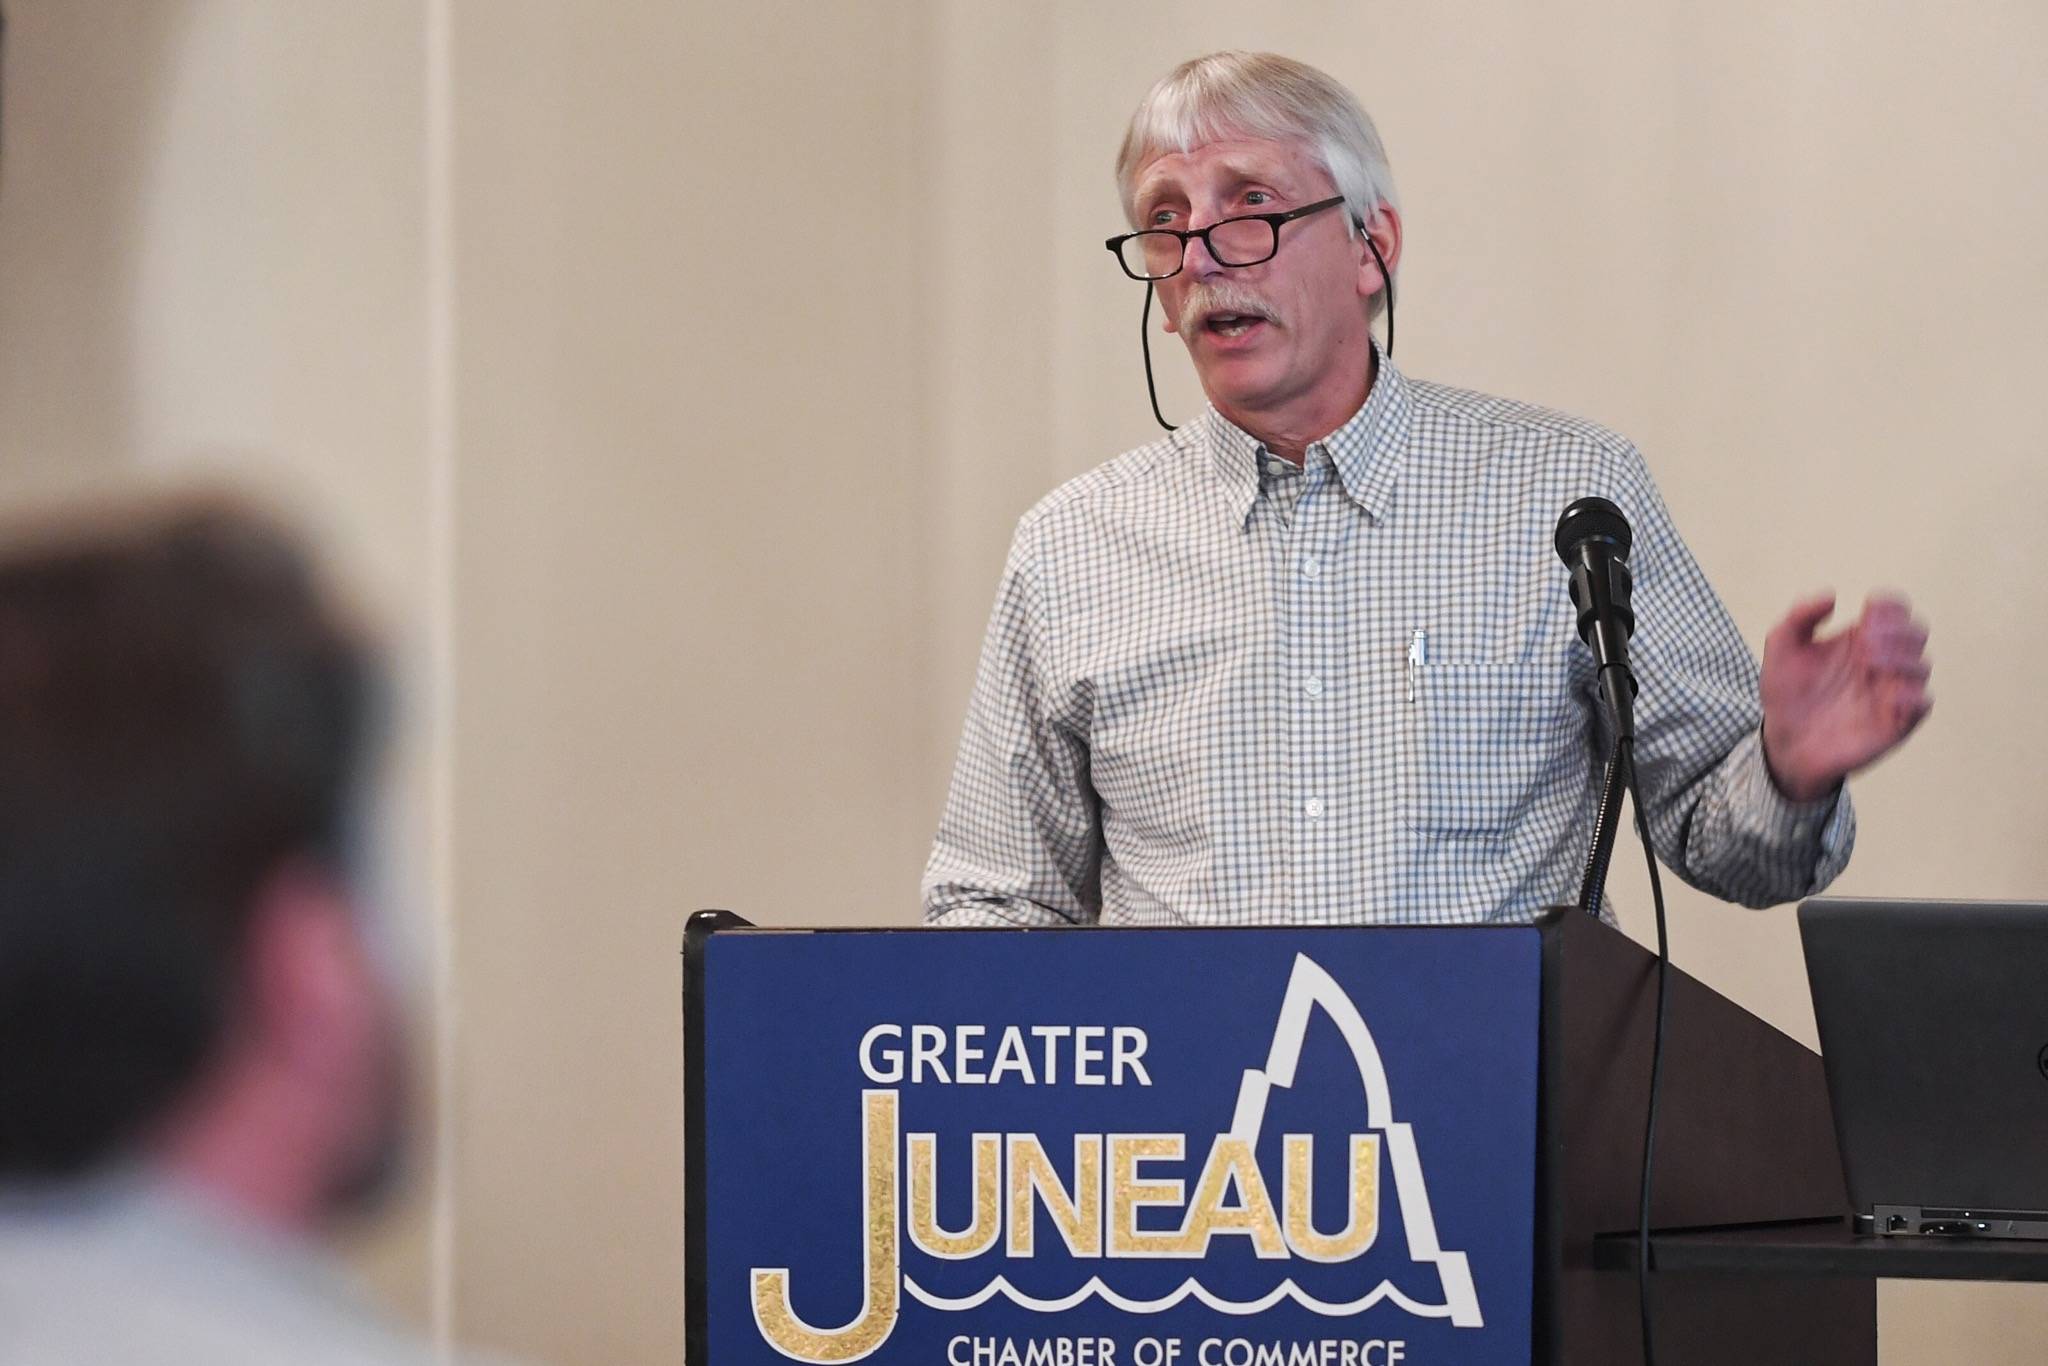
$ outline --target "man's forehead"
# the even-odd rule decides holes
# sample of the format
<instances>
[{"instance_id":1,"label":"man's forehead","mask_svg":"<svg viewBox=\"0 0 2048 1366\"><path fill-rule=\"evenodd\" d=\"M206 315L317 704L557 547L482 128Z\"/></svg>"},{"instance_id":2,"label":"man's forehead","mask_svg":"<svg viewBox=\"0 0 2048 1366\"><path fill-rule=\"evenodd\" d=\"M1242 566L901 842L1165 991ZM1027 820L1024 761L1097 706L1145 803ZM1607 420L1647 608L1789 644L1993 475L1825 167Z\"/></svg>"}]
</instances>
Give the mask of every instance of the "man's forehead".
<instances>
[{"instance_id":1,"label":"man's forehead","mask_svg":"<svg viewBox=\"0 0 2048 1366\"><path fill-rule=\"evenodd\" d=\"M1296 141L1249 137L1229 137L1200 144L1183 151L1173 147L1157 153L1141 165L1134 181L1139 197L1184 186L1193 181L1220 177L1239 180L1298 178L1314 174L1320 167L1308 150Z\"/></svg>"}]
</instances>

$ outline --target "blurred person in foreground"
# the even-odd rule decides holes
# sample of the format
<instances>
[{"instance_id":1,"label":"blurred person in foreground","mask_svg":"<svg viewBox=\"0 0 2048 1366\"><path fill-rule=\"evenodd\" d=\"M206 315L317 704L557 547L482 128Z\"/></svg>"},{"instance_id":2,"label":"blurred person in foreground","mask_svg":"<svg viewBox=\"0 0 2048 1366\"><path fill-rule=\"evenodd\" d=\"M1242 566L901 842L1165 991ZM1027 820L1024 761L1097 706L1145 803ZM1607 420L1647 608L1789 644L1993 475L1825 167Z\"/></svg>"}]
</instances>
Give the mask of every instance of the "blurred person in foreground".
<instances>
[{"instance_id":1,"label":"blurred person in foreground","mask_svg":"<svg viewBox=\"0 0 2048 1366\"><path fill-rule=\"evenodd\" d=\"M375 1316L318 1244L344 1216L368 1210L389 1187L404 1134L399 995L358 888L358 863L380 708L378 668L368 644L328 600L294 541L271 524L224 501L133 507L111 519L0 539L0 1362L50 1366L126 1362L256 1366L430 1362L433 1354Z\"/></svg>"}]
</instances>

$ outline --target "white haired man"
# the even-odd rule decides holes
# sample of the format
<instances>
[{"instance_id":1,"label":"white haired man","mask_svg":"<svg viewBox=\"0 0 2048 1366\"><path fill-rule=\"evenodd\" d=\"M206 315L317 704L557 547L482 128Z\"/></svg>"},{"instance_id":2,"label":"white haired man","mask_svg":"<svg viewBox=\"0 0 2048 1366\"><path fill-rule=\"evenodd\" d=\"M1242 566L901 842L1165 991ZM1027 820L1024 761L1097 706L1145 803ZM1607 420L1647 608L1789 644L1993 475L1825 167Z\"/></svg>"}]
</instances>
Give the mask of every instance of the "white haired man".
<instances>
[{"instance_id":1,"label":"white haired man","mask_svg":"<svg viewBox=\"0 0 2048 1366\"><path fill-rule=\"evenodd\" d=\"M1679 537L1635 447L1600 427L1546 410L1406 378L1370 333L1402 251L1388 163L1369 118L1346 89L1317 69L1270 54L1221 53L1186 62L1155 86L1133 115L1116 168L1131 233L1112 241L1128 274L1156 282L1167 330L1181 336L1211 404L1201 418L1060 488L1021 519L998 593L948 799L923 883L927 919L949 925L1509 922L1575 898L1611 738L1550 537L1560 510L1584 494L1609 497L1634 521L1636 766L1656 850L1689 883L1757 907L1818 891L1847 864L1855 825L1842 780L1897 746L1927 712L1925 632L1898 599L1874 598L1851 628L1823 638L1831 596L1801 601L1769 636L1761 671Z\"/></svg>"}]
</instances>

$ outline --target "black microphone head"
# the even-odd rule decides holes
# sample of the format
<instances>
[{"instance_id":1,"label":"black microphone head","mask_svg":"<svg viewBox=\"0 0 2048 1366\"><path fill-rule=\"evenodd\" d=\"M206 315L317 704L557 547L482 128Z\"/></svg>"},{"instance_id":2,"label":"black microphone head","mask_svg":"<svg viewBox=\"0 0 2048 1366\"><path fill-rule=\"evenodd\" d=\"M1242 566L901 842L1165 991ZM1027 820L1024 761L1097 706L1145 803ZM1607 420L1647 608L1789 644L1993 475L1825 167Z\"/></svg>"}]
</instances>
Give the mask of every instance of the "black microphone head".
<instances>
[{"instance_id":1,"label":"black microphone head","mask_svg":"<svg viewBox=\"0 0 2048 1366\"><path fill-rule=\"evenodd\" d=\"M1554 546L1559 556L1568 564L1573 562L1575 549L1589 542L1606 543L1616 558L1627 559L1632 543L1632 533L1626 518L1615 504L1601 497L1584 497L1574 501L1565 509L1556 528Z\"/></svg>"}]
</instances>

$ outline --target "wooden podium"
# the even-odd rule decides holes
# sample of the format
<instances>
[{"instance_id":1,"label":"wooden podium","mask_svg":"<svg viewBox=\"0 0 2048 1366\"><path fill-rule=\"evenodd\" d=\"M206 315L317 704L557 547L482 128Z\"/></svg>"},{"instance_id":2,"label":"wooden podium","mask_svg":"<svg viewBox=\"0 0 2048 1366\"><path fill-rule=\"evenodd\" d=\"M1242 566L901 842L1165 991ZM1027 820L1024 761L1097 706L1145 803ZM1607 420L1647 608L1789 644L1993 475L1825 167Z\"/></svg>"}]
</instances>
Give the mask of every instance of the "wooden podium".
<instances>
[{"instance_id":1,"label":"wooden podium","mask_svg":"<svg viewBox=\"0 0 2048 1366\"><path fill-rule=\"evenodd\" d=\"M1629 939L1576 910L1553 910L1532 927L1185 930L766 931L723 911L693 915L684 938L687 1361L693 1366L784 1360L744 1323L748 1275L756 1322L764 1311L762 1259L724 1251L766 1218L746 1203L755 1184L712 1171L713 1163L745 1164L778 1138L776 1128L814 1126L780 1090L782 1064L723 1060L749 1041L755 1023L801 1041L810 1013L853 1021L897 1019L884 1008L862 1014L859 984L820 975L815 963L842 958L886 966L897 953L914 980L945 936L974 936L991 997L1056 996L1060 982L1033 980L1098 949L1131 958L1133 977L1169 980L1188 945L1260 947L1289 934L1320 957L1452 964L1515 943L1514 972L1534 972L1534 1047L1502 1050L1534 1061L1532 1136L1531 1208L1517 1213L1528 1242L1527 1347L1470 1359L1525 1360L1545 1366L1624 1366L1641 1361L1636 1278L1614 1240L1634 1230L1655 1001L1655 959ZM1819 1056L1676 969L1672 971L1652 1222L1658 1231L1838 1220L1847 1207ZM1706 1273L1657 1277L1658 1360L1666 1366L1875 1366L1876 1288L1868 1277L1789 1278L1736 1259ZM717 944L774 937L815 965L788 990L762 989L760 973L729 989ZM908 1333L866 1347L817 1334L809 1360L943 1361L907 1348ZM1131 1338L1104 1366L1146 1365L1138 1336L1163 1316L1132 1320ZM1216 1339L1191 1340L1181 1362L1230 1365L1219 1329ZM1400 989L1425 1016L1438 984L1410 972ZM1464 1366L1457 1351L1417 1347L1404 1366ZM785 1238L812 1250L844 1242L837 1215L818 1234ZM783 1295L806 1293L804 1268L776 1265ZM836 1057L842 1034L820 1024L815 1046ZM743 1109L742 1135L706 1138ZM969 1141L938 1138L941 1168ZM827 1309L836 1323L864 1307L858 1297ZM1472 985L1447 972L1446 1001ZM911 1217L908 1199L887 1233L892 1240ZM1443 1170L1441 1133L1427 1133ZM947 1000L973 999L956 981ZM770 1060L802 1051L788 1042ZM1382 1366L1368 1345L1359 1361ZM1410 953L1426 941L1435 958Z\"/></svg>"},{"instance_id":2,"label":"wooden podium","mask_svg":"<svg viewBox=\"0 0 2048 1366\"><path fill-rule=\"evenodd\" d=\"M1640 1363L1642 1359L1636 1277L1624 1256L1596 1256L1596 1239L1636 1227L1655 995L1656 958L1629 938L1574 910L1559 909L1545 920L1539 1208L1538 1363ZM1842 1220L1848 1208L1820 1056L1674 967L1671 976L1652 1213L1652 1231ZM1676 1366L1860 1366L1876 1362L1876 1284L1868 1279L1787 1279L1767 1269L1732 1266L1713 1274L1658 1277L1655 1294L1658 1361Z\"/></svg>"}]
</instances>

